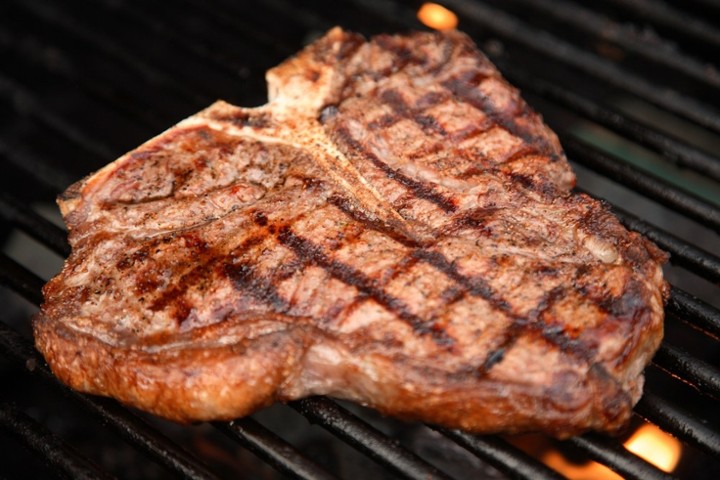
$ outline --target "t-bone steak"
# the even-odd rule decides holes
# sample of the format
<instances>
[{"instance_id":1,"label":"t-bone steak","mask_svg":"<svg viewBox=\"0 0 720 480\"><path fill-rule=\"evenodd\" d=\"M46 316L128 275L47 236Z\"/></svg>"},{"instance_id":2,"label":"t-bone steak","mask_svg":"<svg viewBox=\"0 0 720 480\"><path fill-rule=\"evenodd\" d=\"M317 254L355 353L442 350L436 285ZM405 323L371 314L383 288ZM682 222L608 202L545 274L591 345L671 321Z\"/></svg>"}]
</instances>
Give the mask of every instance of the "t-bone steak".
<instances>
[{"instance_id":1,"label":"t-bone steak","mask_svg":"<svg viewBox=\"0 0 720 480\"><path fill-rule=\"evenodd\" d=\"M641 235L626 230L601 202L572 191L575 179L556 137L466 35L457 32L378 36L368 40L337 28L267 73L269 103L257 108L241 108L219 101L70 187L59 200L73 250L61 273L44 286L45 301L34 321L35 342L57 376L76 390L114 397L124 403L180 422L241 417L273 403L324 394L369 405L389 415L478 432L544 431L560 437L591 429L613 432L625 424L642 392L643 370L661 342L667 287L660 268L667 256Z\"/></svg>"}]
</instances>

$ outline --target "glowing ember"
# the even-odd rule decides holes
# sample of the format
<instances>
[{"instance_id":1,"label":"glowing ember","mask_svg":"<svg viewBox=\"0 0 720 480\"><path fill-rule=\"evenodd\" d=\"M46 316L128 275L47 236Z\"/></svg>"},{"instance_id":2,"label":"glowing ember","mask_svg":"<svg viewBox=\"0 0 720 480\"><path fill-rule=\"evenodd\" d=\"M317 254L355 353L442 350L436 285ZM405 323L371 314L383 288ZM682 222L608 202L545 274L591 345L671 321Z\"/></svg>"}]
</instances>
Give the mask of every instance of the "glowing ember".
<instances>
[{"instance_id":1,"label":"glowing ember","mask_svg":"<svg viewBox=\"0 0 720 480\"><path fill-rule=\"evenodd\" d=\"M418 11L417 14L418 19L425 25L436 30L450 30L456 28L458 24L458 19L456 14L444 7L438 4L429 2L423 4Z\"/></svg>"},{"instance_id":2,"label":"glowing ember","mask_svg":"<svg viewBox=\"0 0 720 480\"><path fill-rule=\"evenodd\" d=\"M626 449L642 458L666 472L671 472L676 466L680 458L682 448L680 442L675 438L664 432L654 425L649 424L645 424L638 429L624 444Z\"/></svg>"}]
</instances>

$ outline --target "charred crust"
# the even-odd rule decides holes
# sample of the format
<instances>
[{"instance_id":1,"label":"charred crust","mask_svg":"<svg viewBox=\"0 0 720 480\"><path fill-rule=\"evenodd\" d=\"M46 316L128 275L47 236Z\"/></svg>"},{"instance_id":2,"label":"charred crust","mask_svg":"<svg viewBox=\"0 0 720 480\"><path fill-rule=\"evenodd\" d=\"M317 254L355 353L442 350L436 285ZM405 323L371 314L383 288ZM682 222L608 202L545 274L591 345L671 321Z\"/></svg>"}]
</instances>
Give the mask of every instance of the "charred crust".
<instances>
[{"instance_id":1,"label":"charred crust","mask_svg":"<svg viewBox=\"0 0 720 480\"><path fill-rule=\"evenodd\" d=\"M524 101L518 96L513 103L510 110L498 110L491 99L481 92L477 87L488 75L477 70L469 70L442 82L443 87L450 91L456 99L476 108L489 118L496 125L502 128L512 135L521 139L525 144L532 145L540 152L551 157L559 155L553 145L545 138L536 134L527 125L533 124L525 122L519 123L515 117L518 112L527 112Z\"/></svg>"},{"instance_id":2,"label":"charred crust","mask_svg":"<svg viewBox=\"0 0 720 480\"><path fill-rule=\"evenodd\" d=\"M211 118L217 121L230 123L239 127L248 127L258 129L266 128L271 125L271 120L268 114L262 111L253 111L238 109L229 114L212 114Z\"/></svg>"},{"instance_id":3,"label":"charred crust","mask_svg":"<svg viewBox=\"0 0 720 480\"><path fill-rule=\"evenodd\" d=\"M363 45L366 43L365 37L359 34L345 32L344 37L335 55L335 60L340 61L349 58Z\"/></svg>"},{"instance_id":4,"label":"charred crust","mask_svg":"<svg viewBox=\"0 0 720 480\"><path fill-rule=\"evenodd\" d=\"M453 217L450 231L456 231L466 228L470 228L475 230L483 236L488 237L492 235L492 227L488 225L489 222L498 210L497 208L487 208L481 207L479 208L469 209Z\"/></svg>"},{"instance_id":5,"label":"charred crust","mask_svg":"<svg viewBox=\"0 0 720 480\"><path fill-rule=\"evenodd\" d=\"M280 243L291 249L300 257L306 259L324 269L331 275L346 284L354 287L373 300L395 314L409 325L417 333L421 335L428 335L439 345L444 346L451 345L455 342L444 330L433 327L434 322L422 318L412 313L409 307L399 299L389 294L372 279L350 265L330 258L321 248L310 241L296 234L287 226L281 226L277 237Z\"/></svg>"},{"instance_id":6,"label":"charred crust","mask_svg":"<svg viewBox=\"0 0 720 480\"><path fill-rule=\"evenodd\" d=\"M139 249L131 254L123 256L116 264L116 268L121 271L129 268L133 266L137 262L142 262L148 257L149 249L148 247L144 247Z\"/></svg>"},{"instance_id":7,"label":"charred crust","mask_svg":"<svg viewBox=\"0 0 720 480\"><path fill-rule=\"evenodd\" d=\"M511 306L495 292L489 284L483 279L479 277L470 278L462 275L458 270L456 265L450 261L443 255L438 252L426 249L416 249L413 253L416 257L431 265L465 288L470 294L484 299L496 310L509 314L512 310Z\"/></svg>"},{"instance_id":8,"label":"charred crust","mask_svg":"<svg viewBox=\"0 0 720 480\"><path fill-rule=\"evenodd\" d=\"M250 264L245 262L229 262L222 265L222 272L227 278L231 280L235 288L268 306L276 313L287 313L293 305L280 295L270 279L262 277L255 272L255 268Z\"/></svg>"},{"instance_id":9,"label":"charred crust","mask_svg":"<svg viewBox=\"0 0 720 480\"><path fill-rule=\"evenodd\" d=\"M418 242L408 232L404 232L402 228L398 228L394 225L389 225L377 219L370 218L362 208L358 208L353 202L343 195L333 194L328 197L328 202L336 207L348 217L354 220L363 226L382 233L397 242L406 246L413 247L418 247Z\"/></svg>"},{"instance_id":10,"label":"charred crust","mask_svg":"<svg viewBox=\"0 0 720 480\"><path fill-rule=\"evenodd\" d=\"M447 100L449 96L447 93L439 91L431 91L420 96L415 102L414 109L418 111L422 111L426 110L443 102Z\"/></svg>"},{"instance_id":11,"label":"charred crust","mask_svg":"<svg viewBox=\"0 0 720 480\"><path fill-rule=\"evenodd\" d=\"M531 176L514 172L510 172L508 175L511 181L520 185L524 188L532 190L536 189L535 188L535 184L534 180Z\"/></svg>"},{"instance_id":12,"label":"charred crust","mask_svg":"<svg viewBox=\"0 0 720 480\"><path fill-rule=\"evenodd\" d=\"M369 160L373 165L384 173L386 177L399 183L410 190L417 197L429 201L433 203L446 212L453 212L458 209L453 198L448 198L436 191L436 187L432 184L418 181L409 177L398 170L394 169L368 150L359 142L354 139L347 129L341 127L336 129L335 132L340 142L348 146L350 150L361 157Z\"/></svg>"},{"instance_id":13,"label":"charred crust","mask_svg":"<svg viewBox=\"0 0 720 480\"><path fill-rule=\"evenodd\" d=\"M401 118L396 115L388 114L384 114L375 119L368 123L368 130L380 130L385 129L395 124Z\"/></svg>"},{"instance_id":14,"label":"charred crust","mask_svg":"<svg viewBox=\"0 0 720 480\"><path fill-rule=\"evenodd\" d=\"M257 211L253 213L252 217L254 222L258 225L263 227L268 225L268 219L265 213L260 211Z\"/></svg>"},{"instance_id":15,"label":"charred crust","mask_svg":"<svg viewBox=\"0 0 720 480\"><path fill-rule=\"evenodd\" d=\"M380 127L385 128L397 122L398 120L403 118L413 120L425 133L436 133L444 137L447 133L434 117L422 113L422 110L418 110L409 106L400 93L394 89L385 89L380 94L380 100L393 110L394 117L389 115L381 117L381 121L376 127Z\"/></svg>"}]
</instances>

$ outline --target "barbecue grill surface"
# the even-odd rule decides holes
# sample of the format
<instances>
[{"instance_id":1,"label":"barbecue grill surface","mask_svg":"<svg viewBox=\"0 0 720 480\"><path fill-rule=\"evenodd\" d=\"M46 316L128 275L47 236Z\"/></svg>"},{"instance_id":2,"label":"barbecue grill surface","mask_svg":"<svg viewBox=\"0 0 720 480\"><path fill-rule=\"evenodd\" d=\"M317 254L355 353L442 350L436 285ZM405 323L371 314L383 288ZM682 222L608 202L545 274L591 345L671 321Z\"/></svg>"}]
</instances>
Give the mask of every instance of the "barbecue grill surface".
<instances>
[{"instance_id":1,"label":"barbecue grill surface","mask_svg":"<svg viewBox=\"0 0 720 480\"><path fill-rule=\"evenodd\" d=\"M243 107L266 103L264 72L336 24L366 35L426 28L415 17L421 1L386 1L234 2L230 0L182 0L175 2L9 0L0 4L0 243L0 300L4 307L0 313L0 478L372 478L563 478L518 448L540 444L563 452L579 465L591 458L630 478L667 478L667 474L624 450L619 439L591 434L559 443L543 437L517 438L474 436L390 420L360 407L320 397L272 407L250 418L227 423L178 426L126 409L113 401L75 394L56 382L33 347L28 321L41 300L40 287L57 271L69 250L53 198L70 184L219 98ZM666 272L672 285L664 344L647 372L646 394L636 408L634 426L646 420L681 439L684 455L673 475L680 478L718 478L720 474L720 310L720 156L715 154L720 146L720 8L708 0L678 1L613 0L588 7L581 2L524 0L474 2L450 0L443 3L459 15L460 24L558 134L579 177L578 188L608 201L627 227L642 232L673 256Z\"/></svg>"}]
</instances>

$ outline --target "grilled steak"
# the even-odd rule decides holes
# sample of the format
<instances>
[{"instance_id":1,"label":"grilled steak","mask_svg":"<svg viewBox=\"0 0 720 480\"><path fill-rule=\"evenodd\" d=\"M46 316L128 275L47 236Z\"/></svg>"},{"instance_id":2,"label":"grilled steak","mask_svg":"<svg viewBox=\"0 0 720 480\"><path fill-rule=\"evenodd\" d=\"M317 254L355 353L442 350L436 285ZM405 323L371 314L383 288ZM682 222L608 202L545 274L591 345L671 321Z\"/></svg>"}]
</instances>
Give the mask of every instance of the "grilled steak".
<instances>
[{"instance_id":1,"label":"grilled steak","mask_svg":"<svg viewBox=\"0 0 720 480\"><path fill-rule=\"evenodd\" d=\"M465 35L455 32L364 38L336 29L268 73L270 102L251 110L217 102L69 188L59 200L73 250L61 273L44 287L45 302L34 323L37 346L59 378L80 391L112 396L125 403L179 421L226 419L246 415L272 402L328 394L370 405L387 414L480 432L542 430L561 437L588 429L611 431L623 426L642 392L642 371L661 341L666 287L660 269L666 255L638 234L626 231L601 203L571 191L575 180L556 137Z\"/></svg>"}]
</instances>

